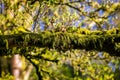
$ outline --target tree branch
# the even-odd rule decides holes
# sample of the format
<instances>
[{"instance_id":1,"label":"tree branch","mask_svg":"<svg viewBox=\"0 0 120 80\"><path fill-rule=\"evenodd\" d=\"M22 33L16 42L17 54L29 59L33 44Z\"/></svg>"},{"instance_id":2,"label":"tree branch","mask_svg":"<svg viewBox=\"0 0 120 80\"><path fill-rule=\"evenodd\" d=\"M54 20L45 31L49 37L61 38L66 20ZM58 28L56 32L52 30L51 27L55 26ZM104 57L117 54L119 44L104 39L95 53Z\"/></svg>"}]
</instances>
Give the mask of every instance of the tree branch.
<instances>
[{"instance_id":1,"label":"tree branch","mask_svg":"<svg viewBox=\"0 0 120 80\"><path fill-rule=\"evenodd\" d=\"M1 52L3 49L3 52L9 49L11 49L15 47L19 48L32 47L40 47L38 48L46 47L55 49L61 51L61 50L64 51L72 49L79 49L92 50L103 51L107 52L111 55L120 56L120 30L118 29L113 29L115 30L101 31L93 31L91 32L82 30L84 31L82 31L69 33L67 32L51 32L47 31L39 33L40 34L30 33L17 34L11 35L0 35L0 48ZM5 53L0 53L3 54Z\"/></svg>"},{"instance_id":2,"label":"tree branch","mask_svg":"<svg viewBox=\"0 0 120 80\"><path fill-rule=\"evenodd\" d=\"M29 60L31 64L35 67L37 76L38 76L38 80L43 80L43 76L42 76L38 65L37 65L29 58L25 56L27 60Z\"/></svg>"}]
</instances>

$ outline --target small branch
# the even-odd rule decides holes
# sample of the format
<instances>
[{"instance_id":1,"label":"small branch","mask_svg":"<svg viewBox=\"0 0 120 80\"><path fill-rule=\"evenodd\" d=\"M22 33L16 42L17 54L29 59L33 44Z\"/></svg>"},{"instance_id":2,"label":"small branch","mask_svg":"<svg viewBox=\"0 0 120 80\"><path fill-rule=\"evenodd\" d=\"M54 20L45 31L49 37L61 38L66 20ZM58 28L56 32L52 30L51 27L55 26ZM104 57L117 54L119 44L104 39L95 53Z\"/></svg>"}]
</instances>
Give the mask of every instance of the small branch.
<instances>
[{"instance_id":1,"label":"small branch","mask_svg":"<svg viewBox=\"0 0 120 80\"><path fill-rule=\"evenodd\" d=\"M37 23L37 20L39 16L41 7L41 3L40 3L37 14L35 17L34 22L33 32L35 32L36 27Z\"/></svg>"},{"instance_id":2,"label":"small branch","mask_svg":"<svg viewBox=\"0 0 120 80\"><path fill-rule=\"evenodd\" d=\"M63 5L75 3L79 3L84 1L85 0L81 0L77 1L71 1L63 3L59 2L54 4L59 5Z\"/></svg>"},{"instance_id":3,"label":"small branch","mask_svg":"<svg viewBox=\"0 0 120 80\"><path fill-rule=\"evenodd\" d=\"M35 67L37 76L38 76L38 80L43 80L43 78L40 72L39 67L39 66L34 63L31 59L25 56L26 59L29 60L31 64Z\"/></svg>"},{"instance_id":4,"label":"small branch","mask_svg":"<svg viewBox=\"0 0 120 80\"><path fill-rule=\"evenodd\" d=\"M49 61L57 63L59 60L52 60L44 57L40 55L34 55L26 54L26 57L30 57L32 59L41 59L47 61Z\"/></svg>"},{"instance_id":5,"label":"small branch","mask_svg":"<svg viewBox=\"0 0 120 80\"><path fill-rule=\"evenodd\" d=\"M42 69L41 70L41 71L49 75L50 77L50 73L49 72Z\"/></svg>"}]
</instances>

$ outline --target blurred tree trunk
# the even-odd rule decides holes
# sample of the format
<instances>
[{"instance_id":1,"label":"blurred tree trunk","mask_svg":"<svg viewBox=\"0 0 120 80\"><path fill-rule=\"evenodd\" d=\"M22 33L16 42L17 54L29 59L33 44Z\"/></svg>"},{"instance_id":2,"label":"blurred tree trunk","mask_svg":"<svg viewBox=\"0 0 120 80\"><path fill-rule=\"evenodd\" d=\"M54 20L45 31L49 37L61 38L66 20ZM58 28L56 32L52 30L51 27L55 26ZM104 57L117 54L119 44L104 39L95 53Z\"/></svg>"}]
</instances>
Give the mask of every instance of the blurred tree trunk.
<instances>
[{"instance_id":1,"label":"blurred tree trunk","mask_svg":"<svg viewBox=\"0 0 120 80\"><path fill-rule=\"evenodd\" d=\"M28 65L26 66L28 66L26 70L25 69L23 66L27 65L25 63L27 62L22 62L26 60L22 60L22 57L18 54L14 54L16 55L13 55L12 59L12 63L11 64L12 68L11 68L13 76L14 76L15 80L29 80L29 77L33 67L32 64Z\"/></svg>"},{"instance_id":2,"label":"blurred tree trunk","mask_svg":"<svg viewBox=\"0 0 120 80\"><path fill-rule=\"evenodd\" d=\"M12 61L12 65L11 63L12 69L12 73L15 79L16 80L21 80L20 77L21 79L22 69L22 65L21 56L19 54L15 54L14 56L13 54Z\"/></svg>"},{"instance_id":3,"label":"blurred tree trunk","mask_svg":"<svg viewBox=\"0 0 120 80\"><path fill-rule=\"evenodd\" d=\"M10 64L10 58L8 58L4 56L2 58L0 55L0 77L4 76L1 74L5 73L3 74L8 74L8 71L11 75L11 71L10 67L11 69Z\"/></svg>"},{"instance_id":4,"label":"blurred tree trunk","mask_svg":"<svg viewBox=\"0 0 120 80\"><path fill-rule=\"evenodd\" d=\"M29 80L29 77L33 67L32 64L30 64L25 72L24 79L25 80Z\"/></svg>"}]
</instances>

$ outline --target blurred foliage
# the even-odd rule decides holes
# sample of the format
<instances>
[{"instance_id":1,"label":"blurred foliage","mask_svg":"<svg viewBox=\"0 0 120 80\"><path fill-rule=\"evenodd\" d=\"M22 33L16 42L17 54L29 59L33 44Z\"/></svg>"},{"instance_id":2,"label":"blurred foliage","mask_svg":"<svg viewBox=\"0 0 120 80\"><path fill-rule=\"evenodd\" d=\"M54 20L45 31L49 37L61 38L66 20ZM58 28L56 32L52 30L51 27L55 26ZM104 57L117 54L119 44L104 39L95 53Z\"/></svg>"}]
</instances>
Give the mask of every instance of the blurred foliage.
<instances>
[{"instance_id":1,"label":"blurred foliage","mask_svg":"<svg viewBox=\"0 0 120 80\"><path fill-rule=\"evenodd\" d=\"M120 27L120 20L119 22L120 16L120 4L119 0L0 0L0 35L16 34L31 33L40 33L45 31L48 33L45 33L46 36L41 36L45 38L50 35L48 34L50 33L59 32L63 32L63 33L67 32L75 34L89 35L90 36L96 34L100 35L107 34L111 35L112 34L116 34L120 33L118 31ZM7 58L11 57L14 53L17 53L23 56L23 61L25 66L23 66L24 70L25 71L28 67L30 63L34 66L34 67L30 75L29 80L35 80L39 79L40 74L43 78L43 80L119 80L120 78L120 61L119 57L111 56L108 53L104 52L91 51L81 50L75 50L71 49L65 52L47 48L28 47L24 48L14 47L14 48L10 50L5 54ZM14 80L13 76L11 76L11 72L5 71L9 67L4 67L8 65L5 59L0 58L0 80ZM58 49L60 46L56 43L60 42L58 38L63 39L58 36L55 40L55 44L53 46L57 45ZM7 40L4 40L5 45L7 50L9 49ZM26 41L30 38L29 37L28 35L24 37L23 37ZM115 46L120 47L119 43L117 44L116 42ZM64 43L63 46L69 46ZM26 42L24 46L29 43ZM35 38L34 34L32 38ZM3 50L3 52L7 52L5 51ZM24 60L25 57L26 60ZM19 40L21 39L16 39Z\"/></svg>"},{"instance_id":2,"label":"blurred foliage","mask_svg":"<svg viewBox=\"0 0 120 80\"><path fill-rule=\"evenodd\" d=\"M3 71L0 78L0 80L14 80L14 77L8 73L9 74L5 74Z\"/></svg>"}]
</instances>

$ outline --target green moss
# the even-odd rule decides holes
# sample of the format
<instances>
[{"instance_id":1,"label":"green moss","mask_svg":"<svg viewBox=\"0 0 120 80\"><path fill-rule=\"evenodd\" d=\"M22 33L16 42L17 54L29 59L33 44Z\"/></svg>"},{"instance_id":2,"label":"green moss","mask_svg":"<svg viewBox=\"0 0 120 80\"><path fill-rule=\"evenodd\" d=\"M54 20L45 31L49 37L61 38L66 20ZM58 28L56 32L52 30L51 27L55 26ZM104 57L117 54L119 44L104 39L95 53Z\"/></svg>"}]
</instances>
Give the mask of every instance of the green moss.
<instances>
[{"instance_id":1,"label":"green moss","mask_svg":"<svg viewBox=\"0 0 120 80\"><path fill-rule=\"evenodd\" d=\"M118 45L115 45L120 42L120 38L119 29L114 29L116 30L111 31L113 30L103 31L105 32L99 31L91 31L90 33L80 34L82 33L77 33L73 32L75 33L61 32L52 32L48 31L42 32L38 34L32 33L26 33L10 35L0 35L0 49L12 49L13 47L17 47L21 49L21 48L32 47L37 47L41 48L46 47L54 49L61 51L64 51L72 49L80 49L93 50L109 52L111 54L115 53L116 54L120 53L120 51ZM9 42L11 43L9 46ZM112 31L114 33L111 33ZM109 31L110 33L108 33ZM25 51L24 49L23 51ZM83 31L84 33L84 30Z\"/></svg>"},{"instance_id":2,"label":"green moss","mask_svg":"<svg viewBox=\"0 0 120 80\"><path fill-rule=\"evenodd\" d=\"M4 40L6 49L9 49L8 44L9 46L8 40L6 39Z\"/></svg>"}]
</instances>

